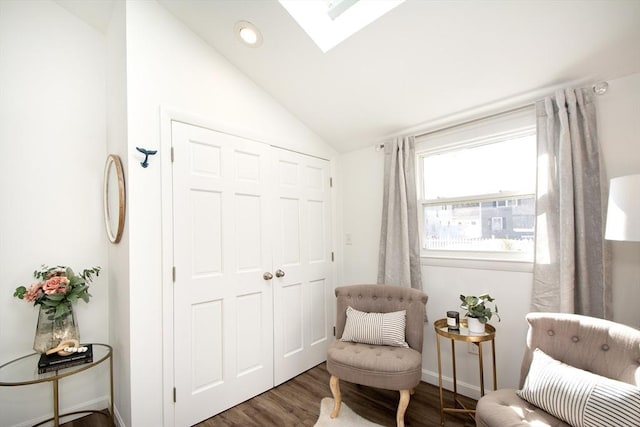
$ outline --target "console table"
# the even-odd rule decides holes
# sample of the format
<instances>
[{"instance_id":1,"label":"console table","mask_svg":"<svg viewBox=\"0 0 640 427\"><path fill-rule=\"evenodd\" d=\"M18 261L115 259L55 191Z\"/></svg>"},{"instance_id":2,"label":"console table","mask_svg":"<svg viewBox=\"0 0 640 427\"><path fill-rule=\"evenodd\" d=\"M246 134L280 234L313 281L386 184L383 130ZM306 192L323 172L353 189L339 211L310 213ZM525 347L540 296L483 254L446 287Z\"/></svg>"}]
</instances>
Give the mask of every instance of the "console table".
<instances>
[{"instance_id":1,"label":"console table","mask_svg":"<svg viewBox=\"0 0 640 427\"><path fill-rule=\"evenodd\" d=\"M94 413L101 414L109 418L111 425L113 425L113 370L112 347L106 344L99 344L93 343L93 362L62 369L41 374L38 374L37 364L41 353L33 353L10 361L0 366L0 387L20 386L51 382L53 389L53 417L34 425L34 427L53 421L55 427L59 426L61 418L75 414ZM74 375L92 368L106 361L109 360L109 374L110 394L109 415L101 411L90 410L77 411L63 414L59 414L59 380Z\"/></svg>"},{"instance_id":2,"label":"console table","mask_svg":"<svg viewBox=\"0 0 640 427\"><path fill-rule=\"evenodd\" d=\"M473 417L475 410L466 408L460 401L457 394L456 360L455 349L455 342L458 341L472 343L478 347L480 384L480 392L483 397L485 392L484 385L484 373L483 354L481 344L490 340L492 350L493 384L493 389L497 390L495 351L495 328L487 323L485 326L485 332L480 334L474 333L470 333L467 327L467 319L465 318L460 321L460 330L452 330L448 328L447 319L439 319L434 322L434 327L436 335L437 347L439 381L441 425L444 425L444 416L445 412L458 412L467 413ZM453 383L454 407L445 407L444 403L442 379L441 352L440 338L445 338L451 340L451 349L453 373Z\"/></svg>"}]
</instances>

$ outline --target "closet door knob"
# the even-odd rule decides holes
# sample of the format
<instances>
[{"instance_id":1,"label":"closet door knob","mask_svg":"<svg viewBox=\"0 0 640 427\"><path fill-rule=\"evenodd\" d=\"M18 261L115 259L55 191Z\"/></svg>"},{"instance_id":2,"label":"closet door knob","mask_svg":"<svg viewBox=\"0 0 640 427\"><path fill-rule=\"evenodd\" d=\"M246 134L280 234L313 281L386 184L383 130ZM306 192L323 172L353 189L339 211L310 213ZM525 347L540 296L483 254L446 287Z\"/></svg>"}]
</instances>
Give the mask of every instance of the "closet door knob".
<instances>
[{"instance_id":1,"label":"closet door knob","mask_svg":"<svg viewBox=\"0 0 640 427\"><path fill-rule=\"evenodd\" d=\"M272 273L268 272L265 272L263 275L263 279L269 281L267 280L271 280L273 277Z\"/></svg>"},{"instance_id":2,"label":"closet door knob","mask_svg":"<svg viewBox=\"0 0 640 427\"><path fill-rule=\"evenodd\" d=\"M279 269L277 271L276 269L275 276L279 278L280 278L285 276L285 272L283 270Z\"/></svg>"}]
</instances>

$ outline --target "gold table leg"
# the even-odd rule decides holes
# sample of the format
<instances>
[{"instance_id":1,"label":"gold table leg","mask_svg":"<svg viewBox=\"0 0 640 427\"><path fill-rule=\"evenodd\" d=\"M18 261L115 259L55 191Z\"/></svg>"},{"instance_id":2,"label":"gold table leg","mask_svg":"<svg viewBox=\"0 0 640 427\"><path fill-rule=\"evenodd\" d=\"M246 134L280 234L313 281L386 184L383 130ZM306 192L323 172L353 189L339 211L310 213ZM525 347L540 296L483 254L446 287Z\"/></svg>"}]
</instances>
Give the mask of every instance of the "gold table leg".
<instances>
[{"instance_id":1,"label":"gold table leg","mask_svg":"<svg viewBox=\"0 0 640 427\"><path fill-rule=\"evenodd\" d=\"M479 362L480 382L480 389L481 397L484 396L485 392L484 382L483 361L483 354L481 345L481 341L477 343L478 349Z\"/></svg>"},{"instance_id":2,"label":"gold table leg","mask_svg":"<svg viewBox=\"0 0 640 427\"><path fill-rule=\"evenodd\" d=\"M59 386L58 379L54 379L52 383L53 387L54 407L54 416L53 420L54 424L54 427L59 427Z\"/></svg>"},{"instance_id":3,"label":"gold table leg","mask_svg":"<svg viewBox=\"0 0 640 427\"><path fill-rule=\"evenodd\" d=\"M497 390L497 383L496 366L495 347L495 339L491 340L492 350L493 373L493 390Z\"/></svg>"},{"instance_id":4,"label":"gold table leg","mask_svg":"<svg viewBox=\"0 0 640 427\"><path fill-rule=\"evenodd\" d=\"M113 355L111 354L109 358L109 363L110 385L110 415L111 425L115 426L114 402L113 375Z\"/></svg>"},{"instance_id":5,"label":"gold table leg","mask_svg":"<svg viewBox=\"0 0 640 427\"><path fill-rule=\"evenodd\" d=\"M440 341L440 337L436 334L437 349L438 361L439 384L440 402L440 406L441 426L444 426L444 405L443 392L442 377L441 356Z\"/></svg>"},{"instance_id":6,"label":"gold table leg","mask_svg":"<svg viewBox=\"0 0 640 427\"><path fill-rule=\"evenodd\" d=\"M451 339L452 364L453 372L453 382L454 404L454 408L458 399L457 392L457 376L456 363L455 344L455 340Z\"/></svg>"}]
</instances>

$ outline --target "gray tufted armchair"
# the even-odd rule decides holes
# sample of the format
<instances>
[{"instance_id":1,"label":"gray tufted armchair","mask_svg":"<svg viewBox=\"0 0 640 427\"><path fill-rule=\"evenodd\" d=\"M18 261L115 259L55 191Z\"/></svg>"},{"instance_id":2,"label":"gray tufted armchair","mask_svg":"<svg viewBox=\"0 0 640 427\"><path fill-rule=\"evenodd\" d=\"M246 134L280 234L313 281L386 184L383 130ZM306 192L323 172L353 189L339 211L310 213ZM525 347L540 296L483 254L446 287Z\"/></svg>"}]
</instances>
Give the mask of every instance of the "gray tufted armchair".
<instances>
[{"instance_id":1,"label":"gray tufted armchair","mask_svg":"<svg viewBox=\"0 0 640 427\"><path fill-rule=\"evenodd\" d=\"M535 349L539 348L551 357L574 367L629 384L640 386L640 331L631 327L601 319L574 314L546 313L529 313L526 317L529 326L525 351L521 368L520 388L522 387L529 371ZM540 425L555 427L569 427L568 424L520 398L514 389L501 389L488 393L478 401L476 408L476 426L481 427L510 427Z\"/></svg>"},{"instance_id":2,"label":"gray tufted armchair","mask_svg":"<svg viewBox=\"0 0 640 427\"><path fill-rule=\"evenodd\" d=\"M337 417L340 411L341 399L339 380L373 387L400 391L400 397L396 415L397 427L404 427L404 415L409 403L411 393L421 380L422 370L422 351L425 313L425 308L428 296L418 290L404 287L387 285L355 285L336 288L337 305L336 342L328 349L327 360L327 369L331 375L330 384L335 404L331 418ZM339 341L343 334L346 322L346 310L348 306L360 311L371 313L387 313L406 310L405 336L408 348Z\"/></svg>"}]
</instances>

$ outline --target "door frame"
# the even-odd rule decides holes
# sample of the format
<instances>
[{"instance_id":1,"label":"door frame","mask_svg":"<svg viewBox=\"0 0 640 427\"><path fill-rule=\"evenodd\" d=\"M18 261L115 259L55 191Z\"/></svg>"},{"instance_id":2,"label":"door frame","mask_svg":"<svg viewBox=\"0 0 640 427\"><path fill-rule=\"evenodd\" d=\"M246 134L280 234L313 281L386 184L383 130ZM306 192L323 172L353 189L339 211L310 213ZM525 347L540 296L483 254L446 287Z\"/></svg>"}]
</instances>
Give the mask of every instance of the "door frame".
<instances>
[{"instance_id":1,"label":"door frame","mask_svg":"<svg viewBox=\"0 0 640 427\"><path fill-rule=\"evenodd\" d=\"M331 176L336 176L335 161L311 154L303 153L285 147L270 143L260 137L243 130L235 129L224 123L211 120L198 115L182 111L166 106L160 106L160 130L161 220L162 227L161 238L162 262L161 269L162 291L162 377L163 388L162 393L163 427L175 427L174 386L174 335L173 312L174 305L173 286L173 171L171 155L172 139L172 122L175 121L246 139L278 148L322 159L328 161ZM331 270L332 282L336 287L337 281L337 265L341 255L336 249L336 228L337 198L336 191L331 191L330 197L331 231L331 246L335 255ZM330 316L335 319L335 304L330 304Z\"/></svg>"}]
</instances>

